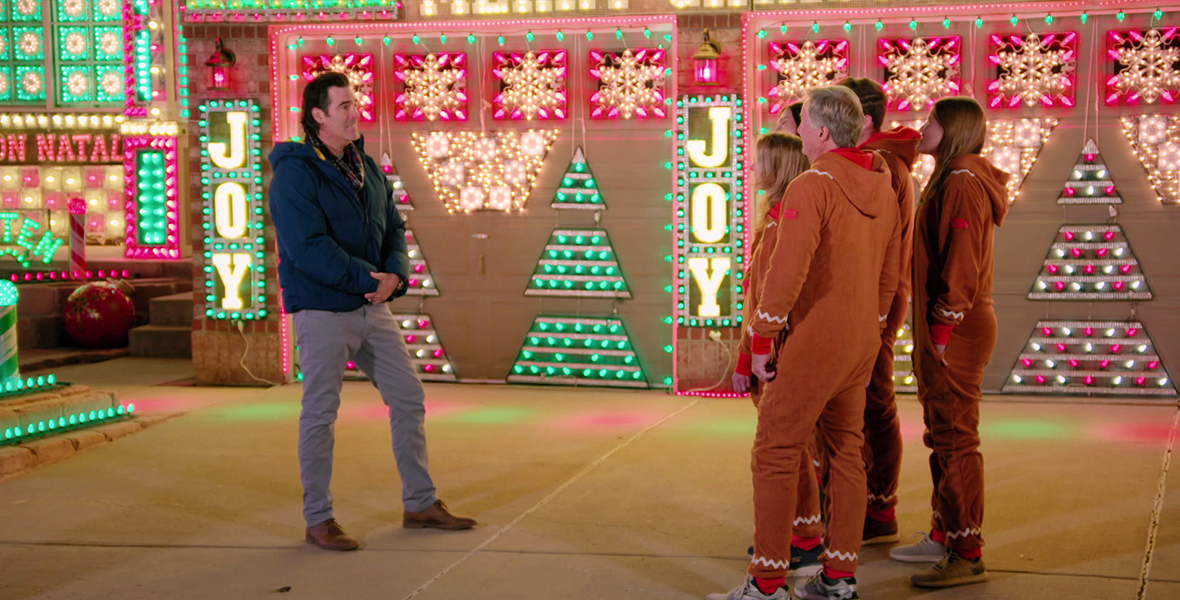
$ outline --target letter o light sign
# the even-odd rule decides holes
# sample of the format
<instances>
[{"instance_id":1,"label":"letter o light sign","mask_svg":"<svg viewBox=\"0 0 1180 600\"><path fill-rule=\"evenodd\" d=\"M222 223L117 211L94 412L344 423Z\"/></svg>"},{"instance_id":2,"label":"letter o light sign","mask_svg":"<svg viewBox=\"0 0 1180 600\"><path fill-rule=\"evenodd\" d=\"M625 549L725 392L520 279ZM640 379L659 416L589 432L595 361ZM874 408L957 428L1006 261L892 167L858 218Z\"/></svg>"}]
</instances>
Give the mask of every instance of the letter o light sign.
<instances>
[{"instance_id":1,"label":"letter o light sign","mask_svg":"<svg viewBox=\"0 0 1180 600\"><path fill-rule=\"evenodd\" d=\"M254 320L266 318L264 207L262 187L261 145L259 105L253 100L219 100L200 105L201 174L203 211L202 222L205 252L206 317L215 319Z\"/></svg>"}]
</instances>

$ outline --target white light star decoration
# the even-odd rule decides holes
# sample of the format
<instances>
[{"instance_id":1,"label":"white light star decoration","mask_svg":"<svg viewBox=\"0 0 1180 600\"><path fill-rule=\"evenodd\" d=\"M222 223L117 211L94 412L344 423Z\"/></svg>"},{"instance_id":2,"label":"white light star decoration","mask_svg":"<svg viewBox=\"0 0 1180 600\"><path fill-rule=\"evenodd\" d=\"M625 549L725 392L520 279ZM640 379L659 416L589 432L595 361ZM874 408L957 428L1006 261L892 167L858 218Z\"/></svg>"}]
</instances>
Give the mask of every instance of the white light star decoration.
<instances>
[{"instance_id":1,"label":"white light star decoration","mask_svg":"<svg viewBox=\"0 0 1180 600\"><path fill-rule=\"evenodd\" d=\"M500 81L500 92L493 98L494 119L557 120L566 119L568 107L566 89L568 74L568 55L567 51L537 52L530 51L525 53L493 53L493 73Z\"/></svg>"},{"instance_id":2,"label":"white light star decoration","mask_svg":"<svg viewBox=\"0 0 1180 600\"><path fill-rule=\"evenodd\" d=\"M1180 33L1175 26L1161 30L1108 32L1108 56L1116 62L1115 74L1106 81L1107 105L1122 103L1133 105L1141 103L1153 104L1161 100L1165 103L1174 103L1180 94Z\"/></svg>"},{"instance_id":3,"label":"white light star decoration","mask_svg":"<svg viewBox=\"0 0 1180 600\"><path fill-rule=\"evenodd\" d=\"M303 77L306 81L310 81L320 74L331 71L345 74L352 85L361 120L371 122L375 117L375 109L374 86L375 76L373 71L374 59L371 54L344 54L331 56L302 56Z\"/></svg>"},{"instance_id":4,"label":"white light star decoration","mask_svg":"<svg viewBox=\"0 0 1180 600\"><path fill-rule=\"evenodd\" d=\"M629 49L620 54L594 51L590 52L591 76L598 80L598 89L591 97L591 118L664 118L666 114L664 90L666 74L664 61L665 51L658 49L645 49L634 51Z\"/></svg>"},{"instance_id":5,"label":"white light star decoration","mask_svg":"<svg viewBox=\"0 0 1180 600\"><path fill-rule=\"evenodd\" d=\"M404 121L467 120L466 67L466 54L441 52L422 55L395 54L394 74L404 85L404 91L395 98L395 120Z\"/></svg>"},{"instance_id":6,"label":"white light star decoration","mask_svg":"<svg viewBox=\"0 0 1180 600\"><path fill-rule=\"evenodd\" d=\"M1009 202L1015 201L1019 195L1023 180L1031 170L1041 149L1047 141L1058 122L1056 118L1043 117L1019 119L993 119L988 122L988 138L981 154L998 168L1012 175L1006 185ZM929 181L934 169L933 156L922 154L915 163L912 173L921 186L917 191L919 195ZM903 125L920 130L925 120L910 120L906 121L893 121L891 127Z\"/></svg>"},{"instance_id":7,"label":"white light star decoration","mask_svg":"<svg viewBox=\"0 0 1180 600\"><path fill-rule=\"evenodd\" d=\"M557 129L519 131L509 130L475 132L463 131L412 133L412 143L425 170L449 213L482 210L504 211L523 210L536 181L536 176L559 133Z\"/></svg>"},{"instance_id":8,"label":"white light star decoration","mask_svg":"<svg viewBox=\"0 0 1180 600\"><path fill-rule=\"evenodd\" d=\"M1058 103L1067 107L1075 106L1076 32L1063 34L1048 34L1043 37L1033 32L1023 37L1017 35L1004 36L994 35L990 36L991 53L988 60L997 67L997 78L988 85L989 107L994 108L1003 107L1014 108L1022 104L1030 108L1039 105L1050 107Z\"/></svg>"},{"instance_id":9,"label":"white light star decoration","mask_svg":"<svg viewBox=\"0 0 1180 600\"><path fill-rule=\"evenodd\" d=\"M771 114L777 114L794 102L802 99L806 90L834 84L849 75L849 43L844 40L809 40L799 44L791 42L781 43L772 42L768 44L769 56L768 66L777 73L778 83L768 91L767 96L771 101L769 109Z\"/></svg>"},{"instance_id":10,"label":"white light star decoration","mask_svg":"<svg viewBox=\"0 0 1180 600\"><path fill-rule=\"evenodd\" d=\"M883 39L878 61L886 68L886 80L883 86L889 98L889 107L898 110L924 110L930 107L936 99L957 94L960 89L961 38L957 36L890 40Z\"/></svg>"},{"instance_id":11,"label":"white light star decoration","mask_svg":"<svg viewBox=\"0 0 1180 600\"><path fill-rule=\"evenodd\" d=\"M1180 204L1180 116L1159 114L1132 116L1121 116L1120 121L1124 131L1132 145L1133 151L1148 174L1149 180L1163 204L1173 205Z\"/></svg>"}]
</instances>

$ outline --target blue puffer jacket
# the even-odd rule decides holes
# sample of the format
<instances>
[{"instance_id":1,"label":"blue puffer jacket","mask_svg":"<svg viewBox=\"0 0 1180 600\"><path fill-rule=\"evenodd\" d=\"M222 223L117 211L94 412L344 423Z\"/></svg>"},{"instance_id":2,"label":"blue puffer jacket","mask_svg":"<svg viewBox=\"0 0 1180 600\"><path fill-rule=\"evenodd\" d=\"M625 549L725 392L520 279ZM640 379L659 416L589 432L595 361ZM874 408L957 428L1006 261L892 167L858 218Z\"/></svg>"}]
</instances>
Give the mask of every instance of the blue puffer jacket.
<instances>
[{"instance_id":1,"label":"blue puffer jacket","mask_svg":"<svg viewBox=\"0 0 1180 600\"><path fill-rule=\"evenodd\" d=\"M341 312L354 310L367 304L364 294L377 291L378 283L369 272L396 273L404 283L392 296L404 295L409 271L405 226L392 198L392 187L379 167L368 155L364 155L365 187L358 195L344 176L314 148L301 142L281 142L268 156L274 172L269 193L269 205L277 233L280 263L279 272L285 310L291 312L307 309ZM363 155L363 139L356 142Z\"/></svg>"}]
</instances>

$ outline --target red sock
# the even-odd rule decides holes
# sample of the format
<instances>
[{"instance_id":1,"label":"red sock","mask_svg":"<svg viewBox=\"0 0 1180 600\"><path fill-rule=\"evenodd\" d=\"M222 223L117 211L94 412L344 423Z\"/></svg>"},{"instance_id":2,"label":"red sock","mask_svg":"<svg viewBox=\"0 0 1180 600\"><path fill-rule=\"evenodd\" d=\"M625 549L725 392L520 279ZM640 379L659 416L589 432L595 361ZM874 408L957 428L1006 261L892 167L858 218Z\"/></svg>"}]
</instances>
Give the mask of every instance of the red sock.
<instances>
[{"instance_id":1,"label":"red sock","mask_svg":"<svg viewBox=\"0 0 1180 600\"><path fill-rule=\"evenodd\" d=\"M973 548L971 549L955 549L955 552L960 556L964 558L969 560L973 560L981 558L982 554L982 548Z\"/></svg>"},{"instance_id":2,"label":"red sock","mask_svg":"<svg viewBox=\"0 0 1180 600\"><path fill-rule=\"evenodd\" d=\"M763 578L755 578L755 583L758 588L763 594L770 595L774 593L778 589L786 585L786 577L771 578L769 579Z\"/></svg>"},{"instance_id":3,"label":"red sock","mask_svg":"<svg viewBox=\"0 0 1180 600\"><path fill-rule=\"evenodd\" d=\"M946 534L944 531L933 529L930 536L933 541L946 545Z\"/></svg>"},{"instance_id":4,"label":"red sock","mask_svg":"<svg viewBox=\"0 0 1180 600\"><path fill-rule=\"evenodd\" d=\"M823 568L824 575L828 577L831 580L854 577L855 574L851 572L847 572L836 570L826 565Z\"/></svg>"},{"instance_id":5,"label":"red sock","mask_svg":"<svg viewBox=\"0 0 1180 600\"><path fill-rule=\"evenodd\" d=\"M792 536L791 546L798 548L801 550L808 551L812 550L822 543L822 537L818 536L810 538L805 538L797 536Z\"/></svg>"},{"instance_id":6,"label":"red sock","mask_svg":"<svg viewBox=\"0 0 1180 600\"><path fill-rule=\"evenodd\" d=\"M884 523L891 522L896 520L895 511L895 507L891 507L881 510L877 510L870 508L867 511L867 517L875 521Z\"/></svg>"}]
</instances>

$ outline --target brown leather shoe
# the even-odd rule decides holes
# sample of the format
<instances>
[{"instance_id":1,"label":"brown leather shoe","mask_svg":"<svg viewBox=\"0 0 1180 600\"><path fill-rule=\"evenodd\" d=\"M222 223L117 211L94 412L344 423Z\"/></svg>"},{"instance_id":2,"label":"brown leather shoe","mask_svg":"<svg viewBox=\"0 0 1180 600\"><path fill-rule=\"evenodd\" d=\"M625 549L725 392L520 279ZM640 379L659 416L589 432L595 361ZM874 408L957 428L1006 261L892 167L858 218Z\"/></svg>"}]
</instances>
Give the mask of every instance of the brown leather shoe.
<instances>
[{"instance_id":1,"label":"brown leather shoe","mask_svg":"<svg viewBox=\"0 0 1180 600\"><path fill-rule=\"evenodd\" d=\"M452 515L443 501L439 500L423 511L417 512L404 511L403 518L403 527L412 529L431 528L446 530L467 530L477 525L474 519Z\"/></svg>"},{"instance_id":2,"label":"brown leather shoe","mask_svg":"<svg viewBox=\"0 0 1180 600\"><path fill-rule=\"evenodd\" d=\"M333 518L312 527L308 527L306 531L306 541L322 549L337 551L350 551L358 549L360 545L358 541L346 533Z\"/></svg>"}]
</instances>

